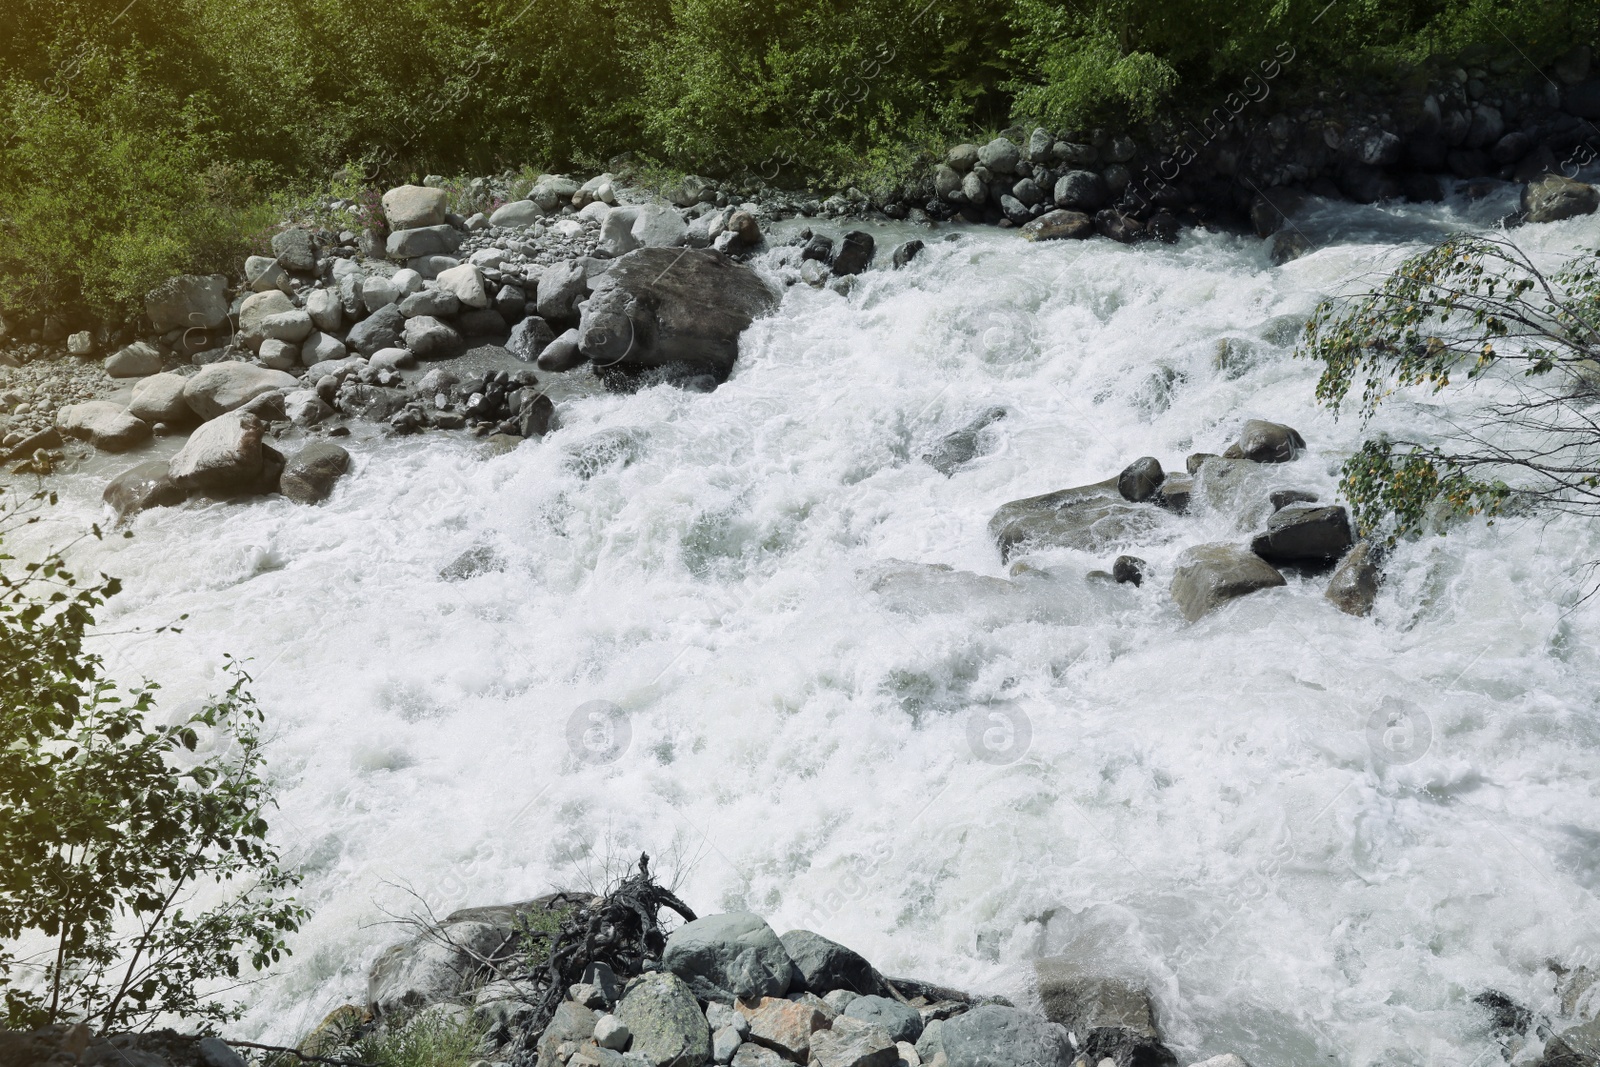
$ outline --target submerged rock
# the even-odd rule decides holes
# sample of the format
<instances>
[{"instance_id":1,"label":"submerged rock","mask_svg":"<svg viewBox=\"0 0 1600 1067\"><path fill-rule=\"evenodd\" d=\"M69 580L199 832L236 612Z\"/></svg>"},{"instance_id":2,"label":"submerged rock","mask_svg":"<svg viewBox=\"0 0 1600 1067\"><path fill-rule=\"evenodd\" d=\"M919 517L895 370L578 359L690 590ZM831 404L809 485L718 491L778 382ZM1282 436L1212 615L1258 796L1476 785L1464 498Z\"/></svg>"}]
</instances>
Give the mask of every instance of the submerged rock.
<instances>
[{"instance_id":1,"label":"submerged rock","mask_svg":"<svg viewBox=\"0 0 1600 1067\"><path fill-rule=\"evenodd\" d=\"M1022 546L1067 547L1097 554L1117 545L1143 540L1155 533L1164 520L1164 512L1150 505L1130 503L1121 495L1117 478L1010 502L998 509L987 527L999 546L1005 562Z\"/></svg>"},{"instance_id":2,"label":"submerged rock","mask_svg":"<svg viewBox=\"0 0 1600 1067\"><path fill-rule=\"evenodd\" d=\"M1594 213L1600 205L1600 192L1595 187L1554 172L1527 184L1522 192L1521 207L1530 223L1546 223Z\"/></svg>"},{"instance_id":3,"label":"submerged rock","mask_svg":"<svg viewBox=\"0 0 1600 1067\"><path fill-rule=\"evenodd\" d=\"M1004 407L995 406L986 409L965 426L945 436L923 453L922 459L947 477L952 476L959 467L981 454L984 443L984 432L989 426L1005 417L1007 413Z\"/></svg>"},{"instance_id":4,"label":"submerged rock","mask_svg":"<svg viewBox=\"0 0 1600 1067\"><path fill-rule=\"evenodd\" d=\"M1380 580L1375 548L1370 542L1361 541L1356 543L1341 561L1331 577L1325 594L1326 598L1345 613L1357 616L1364 616L1370 613L1374 605Z\"/></svg>"},{"instance_id":5,"label":"submerged rock","mask_svg":"<svg viewBox=\"0 0 1600 1067\"><path fill-rule=\"evenodd\" d=\"M1262 589L1285 585L1286 581L1276 569L1247 548L1229 543L1212 543L1189 548L1178 557L1170 591L1184 617L1192 622L1230 601Z\"/></svg>"},{"instance_id":6,"label":"submerged rock","mask_svg":"<svg viewBox=\"0 0 1600 1067\"><path fill-rule=\"evenodd\" d=\"M287 462L280 480L280 492L297 503L312 504L325 500L331 493L335 483L349 470L350 454L343 448L332 443L318 441L309 444Z\"/></svg>"},{"instance_id":7,"label":"submerged rock","mask_svg":"<svg viewBox=\"0 0 1600 1067\"><path fill-rule=\"evenodd\" d=\"M1291 504L1278 510L1268 519L1266 531L1253 540L1251 549L1268 562L1326 562L1339 558L1350 548L1352 541L1347 512L1342 506L1318 506L1303 504Z\"/></svg>"},{"instance_id":8,"label":"submerged rock","mask_svg":"<svg viewBox=\"0 0 1600 1067\"><path fill-rule=\"evenodd\" d=\"M109 483L103 493L103 501L111 506L119 518L128 518L148 508L155 507L175 506L184 502L188 493L171 479L168 462L164 460L153 460L134 467L120 474Z\"/></svg>"}]
</instances>

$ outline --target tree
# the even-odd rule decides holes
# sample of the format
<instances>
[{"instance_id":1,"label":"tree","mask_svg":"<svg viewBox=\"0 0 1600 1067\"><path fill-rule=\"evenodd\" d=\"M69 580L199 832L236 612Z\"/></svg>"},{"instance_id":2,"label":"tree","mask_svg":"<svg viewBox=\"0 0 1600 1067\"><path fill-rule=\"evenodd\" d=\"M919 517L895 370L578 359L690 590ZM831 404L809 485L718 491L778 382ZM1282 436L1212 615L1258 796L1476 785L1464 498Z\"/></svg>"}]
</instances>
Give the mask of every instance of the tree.
<instances>
[{"instance_id":1,"label":"tree","mask_svg":"<svg viewBox=\"0 0 1600 1067\"><path fill-rule=\"evenodd\" d=\"M5 1025L23 1028L65 1020L84 1020L102 1031L150 1024L163 1013L225 1022L239 1012L214 997L239 979L242 954L261 970L288 952L282 936L296 929L306 913L288 894L299 882L299 874L281 867L263 816L273 800L262 774L261 711L248 690L249 676L230 660L231 685L223 695L175 725L153 724L155 685L124 691L105 677L102 659L85 648L96 610L121 588L114 577L81 584L57 552L26 565L0 553L0 973ZM55 498L42 492L20 506L0 504L0 535L38 517L37 509ZM211 884L243 884L203 911L193 911L194 899ZM219 752L196 756L203 729L226 741ZM50 948L20 959L15 953L21 938Z\"/></svg>"},{"instance_id":2,"label":"tree","mask_svg":"<svg viewBox=\"0 0 1600 1067\"><path fill-rule=\"evenodd\" d=\"M1323 362L1316 397L1336 412L1353 405L1364 425L1402 387L1421 387L1437 393L1453 385L1471 392L1471 404L1445 418L1446 430L1425 441L1381 435L1367 441L1343 466L1343 487L1362 533L1394 539L1425 530L1435 518L1538 509L1592 515L1600 513L1600 431L1595 394L1600 376L1600 256L1586 252L1549 274L1507 237L1459 235L1405 260L1377 289L1354 298L1323 302L1307 325L1297 354ZM1363 383L1358 402L1349 396L1358 382Z\"/></svg>"}]
</instances>

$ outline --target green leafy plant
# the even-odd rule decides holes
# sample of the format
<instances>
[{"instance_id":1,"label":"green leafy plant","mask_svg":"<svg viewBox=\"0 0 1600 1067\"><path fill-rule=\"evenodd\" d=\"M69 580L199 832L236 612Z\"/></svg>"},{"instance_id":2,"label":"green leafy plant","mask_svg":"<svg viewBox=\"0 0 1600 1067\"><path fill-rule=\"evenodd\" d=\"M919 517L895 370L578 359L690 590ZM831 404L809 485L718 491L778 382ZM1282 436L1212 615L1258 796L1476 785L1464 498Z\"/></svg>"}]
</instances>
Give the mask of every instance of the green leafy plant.
<instances>
[{"instance_id":1,"label":"green leafy plant","mask_svg":"<svg viewBox=\"0 0 1600 1067\"><path fill-rule=\"evenodd\" d=\"M1362 533L1382 532L1390 541L1422 531L1435 517L1484 514L1492 518L1517 507L1600 514L1600 421L1596 421L1594 391L1600 387L1600 256L1586 253L1548 274L1508 238L1462 235L1409 257L1374 290L1350 299L1323 302L1308 323L1297 354L1323 363L1316 398L1336 412L1353 406L1364 425L1401 389L1418 388L1434 394L1453 386L1474 390L1475 403L1447 420L1447 429L1428 442L1383 434L1365 443L1344 465L1343 487Z\"/></svg>"},{"instance_id":2,"label":"green leafy plant","mask_svg":"<svg viewBox=\"0 0 1600 1067\"><path fill-rule=\"evenodd\" d=\"M243 960L262 970L287 952L283 937L297 928L307 912L288 895L300 878L281 866L263 815L273 802L262 768L261 711L248 690L249 677L237 663L227 665L232 682L224 694L171 726L153 722L155 685L124 691L106 677L102 659L86 648L96 611L121 589L115 577L82 583L57 552L26 564L0 553L0 989L4 989L5 1025L23 1029L60 1020L85 1020L100 1030L147 1025L162 1013L226 1021L238 1012L216 996L239 982ZM14 506L0 506L0 534L31 518L54 497L42 494ZM220 743L210 755L197 754L206 734ZM17 956L21 942L44 950Z\"/></svg>"}]
</instances>

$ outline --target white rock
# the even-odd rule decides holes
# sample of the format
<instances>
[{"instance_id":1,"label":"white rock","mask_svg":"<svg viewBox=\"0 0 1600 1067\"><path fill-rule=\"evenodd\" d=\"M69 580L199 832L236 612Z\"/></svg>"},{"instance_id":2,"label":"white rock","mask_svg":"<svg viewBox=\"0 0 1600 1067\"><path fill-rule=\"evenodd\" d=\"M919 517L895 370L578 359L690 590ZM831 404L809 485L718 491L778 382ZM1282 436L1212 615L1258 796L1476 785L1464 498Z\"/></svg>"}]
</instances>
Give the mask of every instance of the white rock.
<instances>
[{"instance_id":1,"label":"white rock","mask_svg":"<svg viewBox=\"0 0 1600 1067\"><path fill-rule=\"evenodd\" d=\"M477 266L468 263L443 271L437 276L437 284L441 290L453 293L460 301L463 306L473 308L485 308L489 306L490 299L485 289L482 272Z\"/></svg>"},{"instance_id":2,"label":"white rock","mask_svg":"<svg viewBox=\"0 0 1600 1067\"><path fill-rule=\"evenodd\" d=\"M687 224L679 212L672 207L658 204L647 204L639 207L631 232L638 245L646 247L671 247L683 244L687 234Z\"/></svg>"},{"instance_id":3,"label":"white rock","mask_svg":"<svg viewBox=\"0 0 1600 1067\"><path fill-rule=\"evenodd\" d=\"M550 229L553 234L566 239L576 238L584 232L584 225L575 218L567 218L556 222L551 225Z\"/></svg>"},{"instance_id":4,"label":"white rock","mask_svg":"<svg viewBox=\"0 0 1600 1067\"><path fill-rule=\"evenodd\" d=\"M334 415L334 411L319 395L314 389L297 389L286 394L284 399L286 415L293 424L303 426L312 426Z\"/></svg>"},{"instance_id":5,"label":"white rock","mask_svg":"<svg viewBox=\"0 0 1600 1067\"><path fill-rule=\"evenodd\" d=\"M320 362L343 359L348 352L343 342L327 333L318 331L311 334L302 345L300 349L300 362L308 368Z\"/></svg>"},{"instance_id":6,"label":"white rock","mask_svg":"<svg viewBox=\"0 0 1600 1067\"><path fill-rule=\"evenodd\" d=\"M112 378L140 378L159 373L162 368L162 360L158 351L148 343L140 341L126 346L103 361L106 372Z\"/></svg>"},{"instance_id":7,"label":"white rock","mask_svg":"<svg viewBox=\"0 0 1600 1067\"><path fill-rule=\"evenodd\" d=\"M251 256L246 258L245 269L246 285L258 294L275 290L287 293L292 291L288 273L276 259L262 256Z\"/></svg>"},{"instance_id":8,"label":"white rock","mask_svg":"<svg viewBox=\"0 0 1600 1067\"><path fill-rule=\"evenodd\" d=\"M596 1021L593 1037L598 1046L620 1052L625 1050L632 1036L626 1024L613 1014L603 1014Z\"/></svg>"},{"instance_id":9,"label":"white rock","mask_svg":"<svg viewBox=\"0 0 1600 1067\"><path fill-rule=\"evenodd\" d=\"M583 208L578 214L579 218L592 220L602 223L612 210L610 206L603 201L595 200Z\"/></svg>"},{"instance_id":10,"label":"white rock","mask_svg":"<svg viewBox=\"0 0 1600 1067\"><path fill-rule=\"evenodd\" d=\"M290 370L299 364L299 346L274 338L268 338L262 342L258 357L262 365L269 368L282 371Z\"/></svg>"},{"instance_id":11,"label":"white rock","mask_svg":"<svg viewBox=\"0 0 1600 1067\"><path fill-rule=\"evenodd\" d=\"M328 332L338 331L342 324L342 305L338 293L329 289L315 289L306 295L305 308L317 330Z\"/></svg>"},{"instance_id":12,"label":"white rock","mask_svg":"<svg viewBox=\"0 0 1600 1067\"><path fill-rule=\"evenodd\" d=\"M151 433L149 425L131 414L117 404L105 401L89 401L83 403L64 406L57 411L56 424L59 431L69 436L86 440L98 449L111 452L119 452L131 449L150 437Z\"/></svg>"},{"instance_id":13,"label":"white rock","mask_svg":"<svg viewBox=\"0 0 1600 1067\"><path fill-rule=\"evenodd\" d=\"M94 346L92 336L89 331L80 331L69 335L67 345L69 354L78 357L85 357L92 354Z\"/></svg>"},{"instance_id":14,"label":"white rock","mask_svg":"<svg viewBox=\"0 0 1600 1067\"><path fill-rule=\"evenodd\" d=\"M506 259L507 253L502 249L490 247L474 251L468 259L471 264L484 268L492 268L500 266Z\"/></svg>"},{"instance_id":15,"label":"white rock","mask_svg":"<svg viewBox=\"0 0 1600 1067\"><path fill-rule=\"evenodd\" d=\"M638 218L638 207L620 207L608 213L601 226L599 247L614 257L622 255L639 247L640 243L633 235L632 230Z\"/></svg>"},{"instance_id":16,"label":"white rock","mask_svg":"<svg viewBox=\"0 0 1600 1067\"><path fill-rule=\"evenodd\" d=\"M309 314L302 309L292 309L264 316L260 321L260 331L264 339L277 339L297 345L304 341L312 333L313 325Z\"/></svg>"},{"instance_id":17,"label":"white rock","mask_svg":"<svg viewBox=\"0 0 1600 1067\"><path fill-rule=\"evenodd\" d=\"M169 424L189 422L193 419L193 414L184 397L185 377L170 373L159 373L140 380L134 384L128 409L129 413L142 421L153 424L158 422Z\"/></svg>"},{"instance_id":18,"label":"white rock","mask_svg":"<svg viewBox=\"0 0 1600 1067\"><path fill-rule=\"evenodd\" d=\"M369 312L373 312L386 305L397 302L400 298L401 292L399 287L392 278L375 275L363 278L362 298L365 306Z\"/></svg>"},{"instance_id":19,"label":"white rock","mask_svg":"<svg viewBox=\"0 0 1600 1067\"><path fill-rule=\"evenodd\" d=\"M382 202L385 217L391 231L444 224L449 199L444 190L411 185L405 185L390 190L383 195Z\"/></svg>"},{"instance_id":20,"label":"white rock","mask_svg":"<svg viewBox=\"0 0 1600 1067\"><path fill-rule=\"evenodd\" d=\"M420 291L424 286L424 279L418 271L410 268L402 268L394 273L390 279L400 293L400 299Z\"/></svg>"},{"instance_id":21,"label":"white rock","mask_svg":"<svg viewBox=\"0 0 1600 1067\"><path fill-rule=\"evenodd\" d=\"M298 387L298 380L291 374L238 362L222 362L208 365L186 380L184 394L190 409L203 419L212 419L243 406L261 394L275 390L290 390Z\"/></svg>"},{"instance_id":22,"label":"white rock","mask_svg":"<svg viewBox=\"0 0 1600 1067\"><path fill-rule=\"evenodd\" d=\"M220 490L244 488L261 475L263 464L262 441L267 425L253 414L235 411L226 413L204 424L193 433L186 444L171 460L169 470L173 481L182 488Z\"/></svg>"}]
</instances>

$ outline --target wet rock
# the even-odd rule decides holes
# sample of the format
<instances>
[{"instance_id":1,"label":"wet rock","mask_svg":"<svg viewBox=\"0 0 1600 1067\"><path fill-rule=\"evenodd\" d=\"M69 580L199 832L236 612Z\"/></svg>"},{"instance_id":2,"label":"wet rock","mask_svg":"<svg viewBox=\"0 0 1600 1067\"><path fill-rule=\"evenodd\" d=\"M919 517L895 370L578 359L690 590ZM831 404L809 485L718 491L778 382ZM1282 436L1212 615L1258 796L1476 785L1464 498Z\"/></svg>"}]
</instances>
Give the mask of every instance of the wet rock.
<instances>
[{"instance_id":1,"label":"wet rock","mask_svg":"<svg viewBox=\"0 0 1600 1067\"><path fill-rule=\"evenodd\" d=\"M600 367L631 371L672 366L684 368L688 374L710 374L718 383L726 379L737 357L739 336L756 317L776 305L777 296L755 272L714 251L643 248L619 258L600 278L591 297L583 305L578 337L579 352ZM540 369L547 369L545 357L540 357ZM541 281L541 315L544 309Z\"/></svg>"},{"instance_id":2,"label":"wet rock","mask_svg":"<svg viewBox=\"0 0 1600 1067\"><path fill-rule=\"evenodd\" d=\"M827 1029L829 1018L810 1004L774 997L763 997L754 1008L742 1004L741 1009L749 1021L748 1040L769 1048L793 1063L804 1064L809 1060L811 1035L817 1031Z\"/></svg>"},{"instance_id":3,"label":"wet rock","mask_svg":"<svg viewBox=\"0 0 1600 1067\"><path fill-rule=\"evenodd\" d=\"M249 412L233 411L214 418L197 429L170 462L170 471L173 482L184 490L215 492L247 491L259 487L265 468L263 444L267 424Z\"/></svg>"},{"instance_id":4,"label":"wet rock","mask_svg":"<svg viewBox=\"0 0 1600 1067\"><path fill-rule=\"evenodd\" d=\"M1522 192L1521 205L1529 223L1546 223L1594 213L1600 204L1600 189L1553 172L1527 184Z\"/></svg>"},{"instance_id":5,"label":"wet rock","mask_svg":"<svg viewBox=\"0 0 1600 1067\"><path fill-rule=\"evenodd\" d=\"M1118 478L1006 503L992 517L987 527L999 546L1005 562L1022 546L1067 547L1098 554L1113 546L1143 540L1155 532L1163 520L1163 512L1151 506L1131 503L1123 498L1117 486Z\"/></svg>"},{"instance_id":6,"label":"wet rock","mask_svg":"<svg viewBox=\"0 0 1600 1067\"><path fill-rule=\"evenodd\" d=\"M349 469L350 455L344 448L328 442L317 441L308 444L299 452L287 461L280 479L280 492L289 499L302 504L319 503L330 495L335 484Z\"/></svg>"},{"instance_id":7,"label":"wet rock","mask_svg":"<svg viewBox=\"0 0 1600 1067\"><path fill-rule=\"evenodd\" d=\"M980 1006L946 1021L940 1035L942 1050L950 1067L1066 1067L1071 1061L1071 1048L1065 1028L1014 1008L991 1004Z\"/></svg>"},{"instance_id":8,"label":"wet rock","mask_svg":"<svg viewBox=\"0 0 1600 1067\"><path fill-rule=\"evenodd\" d=\"M447 193L442 189L407 184L387 191L381 199L384 216L391 230L397 230L444 224L448 204Z\"/></svg>"},{"instance_id":9,"label":"wet rock","mask_svg":"<svg viewBox=\"0 0 1600 1067\"><path fill-rule=\"evenodd\" d=\"M1319 506L1292 504L1277 511L1268 519L1267 530L1252 541L1252 551L1271 563L1306 563L1331 561L1343 555L1353 543L1346 509L1341 506Z\"/></svg>"},{"instance_id":10,"label":"wet rock","mask_svg":"<svg viewBox=\"0 0 1600 1067\"><path fill-rule=\"evenodd\" d=\"M1308 253L1312 248L1311 241L1297 230L1285 230L1273 235L1269 254L1271 262L1277 266L1281 266Z\"/></svg>"},{"instance_id":11,"label":"wet rock","mask_svg":"<svg viewBox=\"0 0 1600 1067\"><path fill-rule=\"evenodd\" d=\"M150 343L139 341L126 346L104 360L105 371L111 378L143 378L160 373L162 366L162 356Z\"/></svg>"},{"instance_id":12,"label":"wet rock","mask_svg":"<svg viewBox=\"0 0 1600 1067\"><path fill-rule=\"evenodd\" d=\"M570 328L549 343L537 358L537 365L540 370L555 372L569 371L581 365L587 360L578 347L579 330Z\"/></svg>"},{"instance_id":13,"label":"wet rock","mask_svg":"<svg viewBox=\"0 0 1600 1067\"><path fill-rule=\"evenodd\" d=\"M1600 1062L1600 1017L1579 1025L1563 1030L1548 1041L1538 1067L1593 1067Z\"/></svg>"},{"instance_id":14,"label":"wet rock","mask_svg":"<svg viewBox=\"0 0 1600 1067\"><path fill-rule=\"evenodd\" d=\"M1193 478L1187 475L1167 474L1154 497L1155 502L1164 508L1175 513L1183 513L1187 511L1193 492Z\"/></svg>"},{"instance_id":15,"label":"wet rock","mask_svg":"<svg viewBox=\"0 0 1600 1067\"><path fill-rule=\"evenodd\" d=\"M170 425L181 425L194 420L194 413L185 398L186 379L176 374L159 373L141 379L133 387L128 408L128 413L150 424L163 423Z\"/></svg>"},{"instance_id":16,"label":"wet rock","mask_svg":"<svg viewBox=\"0 0 1600 1067\"><path fill-rule=\"evenodd\" d=\"M555 338L555 334L546 320L536 315L530 315L524 318L513 327L504 347L517 359L530 363L535 362L538 358Z\"/></svg>"},{"instance_id":17,"label":"wet rock","mask_svg":"<svg viewBox=\"0 0 1600 1067\"><path fill-rule=\"evenodd\" d=\"M959 467L982 453L985 440L984 430L1006 416L1006 408L995 406L986 409L964 427L943 437L922 455L922 459L947 477L952 476Z\"/></svg>"},{"instance_id":18,"label":"wet rock","mask_svg":"<svg viewBox=\"0 0 1600 1067\"><path fill-rule=\"evenodd\" d=\"M690 988L674 972L648 972L630 982L615 1012L633 1034L632 1052L641 1055L654 1067L701 1067L711 1058L711 1032Z\"/></svg>"},{"instance_id":19,"label":"wet rock","mask_svg":"<svg viewBox=\"0 0 1600 1067\"><path fill-rule=\"evenodd\" d=\"M1230 601L1259 590L1286 585L1283 576L1270 564L1245 547L1228 543L1212 543L1188 548L1179 556L1171 585L1171 592L1182 614L1192 622Z\"/></svg>"},{"instance_id":20,"label":"wet rock","mask_svg":"<svg viewBox=\"0 0 1600 1067\"><path fill-rule=\"evenodd\" d=\"M911 263L925 248L924 242L919 239L914 239L896 246L892 253L891 260L894 269L902 269Z\"/></svg>"},{"instance_id":21,"label":"wet rock","mask_svg":"<svg viewBox=\"0 0 1600 1067\"><path fill-rule=\"evenodd\" d=\"M1242 458L1260 463L1279 463L1293 461L1306 447L1303 437L1291 427L1262 420L1253 419L1246 422L1238 441L1223 452L1223 458L1234 459Z\"/></svg>"},{"instance_id":22,"label":"wet rock","mask_svg":"<svg viewBox=\"0 0 1600 1067\"><path fill-rule=\"evenodd\" d=\"M1306 490L1290 489L1275 489L1269 495L1269 501L1275 511L1283 508L1291 504L1304 503L1316 503L1318 499L1317 494Z\"/></svg>"},{"instance_id":23,"label":"wet rock","mask_svg":"<svg viewBox=\"0 0 1600 1067\"><path fill-rule=\"evenodd\" d=\"M128 518L148 508L180 505L187 497L187 492L172 481L168 461L154 460L136 466L120 474L109 483L103 493L103 501L112 507L119 518Z\"/></svg>"},{"instance_id":24,"label":"wet rock","mask_svg":"<svg viewBox=\"0 0 1600 1067\"><path fill-rule=\"evenodd\" d=\"M1149 569L1148 564L1141 558L1129 555L1119 556L1113 563L1112 572L1113 579L1119 584L1131 584L1137 587L1141 585Z\"/></svg>"},{"instance_id":25,"label":"wet rock","mask_svg":"<svg viewBox=\"0 0 1600 1067\"><path fill-rule=\"evenodd\" d=\"M923 1027L921 1015L916 1009L884 996L874 995L864 995L852 1000L843 1015L882 1029L895 1042L905 1041L914 1042L920 1037Z\"/></svg>"},{"instance_id":26,"label":"wet rock","mask_svg":"<svg viewBox=\"0 0 1600 1067\"><path fill-rule=\"evenodd\" d=\"M227 279L223 274L205 276L189 275L177 276L149 291L144 298L145 312L156 334L163 334L173 330L214 330L225 326L228 320Z\"/></svg>"},{"instance_id":27,"label":"wet rock","mask_svg":"<svg viewBox=\"0 0 1600 1067\"><path fill-rule=\"evenodd\" d=\"M1153 1008L1147 990L1121 979L1087 970L1067 957L1047 957L1034 962L1039 997L1046 1018L1067 1028L1083 1042L1093 1042L1099 1030L1125 1031L1127 1036L1141 1041L1157 1042L1159 1038L1155 1025ZM1124 1035L1113 1034L1102 1037L1101 1044L1121 1039Z\"/></svg>"},{"instance_id":28,"label":"wet rock","mask_svg":"<svg viewBox=\"0 0 1600 1067\"><path fill-rule=\"evenodd\" d=\"M1085 170L1069 170L1056 181L1053 192L1054 203L1059 208L1069 209L1091 215L1107 206L1110 193L1103 178L1096 172Z\"/></svg>"},{"instance_id":29,"label":"wet rock","mask_svg":"<svg viewBox=\"0 0 1600 1067\"><path fill-rule=\"evenodd\" d=\"M834 275L843 276L859 274L869 266L873 258L875 250L875 243L872 235L864 231L854 230L844 234L839 247L831 262L831 269Z\"/></svg>"},{"instance_id":30,"label":"wet rock","mask_svg":"<svg viewBox=\"0 0 1600 1067\"><path fill-rule=\"evenodd\" d=\"M1134 502L1142 502L1154 496L1165 479L1165 474L1158 459L1152 457L1142 457L1131 464L1118 475L1117 482L1118 491L1124 499Z\"/></svg>"},{"instance_id":31,"label":"wet rock","mask_svg":"<svg viewBox=\"0 0 1600 1067\"><path fill-rule=\"evenodd\" d=\"M702 917L675 930L668 940L662 955L662 966L685 981L699 998L710 1000L757 999L761 997L782 997L788 990L793 963L779 938L759 915L738 912Z\"/></svg>"},{"instance_id":32,"label":"wet rock","mask_svg":"<svg viewBox=\"0 0 1600 1067\"><path fill-rule=\"evenodd\" d=\"M519 433L525 438L542 437L555 426L555 418L554 406L549 396L542 393L529 393L525 390L517 420Z\"/></svg>"},{"instance_id":33,"label":"wet rock","mask_svg":"<svg viewBox=\"0 0 1600 1067\"><path fill-rule=\"evenodd\" d=\"M819 995L846 989L857 995L888 992L881 977L866 959L847 947L813 932L805 930L792 930L782 935L781 942L793 962L805 990Z\"/></svg>"},{"instance_id":34,"label":"wet rock","mask_svg":"<svg viewBox=\"0 0 1600 1067\"><path fill-rule=\"evenodd\" d=\"M1380 580L1380 573L1374 548L1367 540L1356 543L1341 561L1331 577L1325 594L1326 598L1345 613L1357 616L1364 616L1370 613L1374 605Z\"/></svg>"},{"instance_id":35,"label":"wet rock","mask_svg":"<svg viewBox=\"0 0 1600 1067\"><path fill-rule=\"evenodd\" d=\"M262 394L276 390L289 390L298 387L298 380L289 373L237 362L223 362L208 365L184 381L184 398L190 409L202 419L209 420L243 406Z\"/></svg>"},{"instance_id":36,"label":"wet rock","mask_svg":"<svg viewBox=\"0 0 1600 1067\"><path fill-rule=\"evenodd\" d=\"M1242 1057L1235 1054L1228 1053L1211 1057L1194 1064L1190 1067L1251 1067Z\"/></svg>"},{"instance_id":37,"label":"wet rock","mask_svg":"<svg viewBox=\"0 0 1600 1067\"><path fill-rule=\"evenodd\" d=\"M1086 239L1096 233L1093 219L1081 212L1070 210L1055 210L1047 213L1021 227L1021 236L1031 241L1062 239Z\"/></svg>"},{"instance_id":38,"label":"wet rock","mask_svg":"<svg viewBox=\"0 0 1600 1067\"><path fill-rule=\"evenodd\" d=\"M57 410L56 427L63 435L86 441L98 449L109 452L120 452L130 450L150 438L151 432L149 424L130 414L119 405L105 401L89 401L65 406Z\"/></svg>"}]
</instances>

